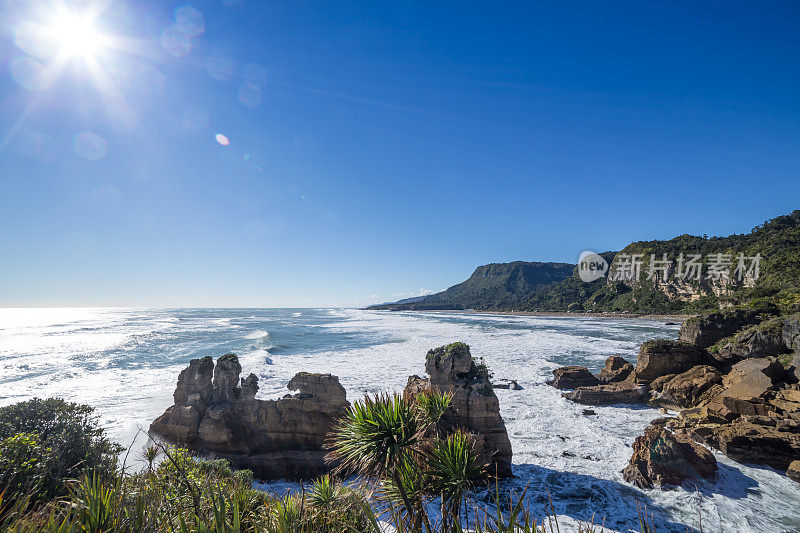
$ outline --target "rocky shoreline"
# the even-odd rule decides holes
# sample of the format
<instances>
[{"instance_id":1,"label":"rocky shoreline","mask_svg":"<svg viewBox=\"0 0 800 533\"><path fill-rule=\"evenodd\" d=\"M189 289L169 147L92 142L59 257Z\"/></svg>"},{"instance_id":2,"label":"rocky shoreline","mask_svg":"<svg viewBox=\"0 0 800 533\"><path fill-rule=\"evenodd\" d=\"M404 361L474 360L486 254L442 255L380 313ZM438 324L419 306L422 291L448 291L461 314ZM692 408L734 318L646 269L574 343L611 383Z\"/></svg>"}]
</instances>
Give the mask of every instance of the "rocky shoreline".
<instances>
[{"instance_id":1,"label":"rocky shoreline","mask_svg":"<svg viewBox=\"0 0 800 533\"><path fill-rule=\"evenodd\" d=\"M650 340L641 346L635 366L619 357L609 357L603 370L595 377L584 367L565 367L554 370L554 379L548 384L568 391L562 395L576 403L598 405L646 403L651 406L677 412L677 416L655 420L635 442L633 458L623 472L625 479L643 488L680 483L687 478L710 477L716 470L716 461L700 444L720 451L733 460L772 467L786 472L789 477L800 482L800 361L800 313L782 316L774 306L746 305L689 318L682 324L678 340Z\"/></svg>"},{"instance_id":2,"label":"rocky shoreline","mask_svg":"<svg viewBox=\"0 0 800 533\"><path fill-rule=\"evenodd\" d=\"M673 322L677 325L691 317L693 315L678 314L637 313L621 312L570 312L548 311L539 312L527 311L516 311L498 310L494 311L467 309L451 310L409 310L400 309L396 310L377 310L381 311L396 312L400 311L414 313L455 314L483 315L554 317L618 318L663 320ZM376 310L368 308L365 310Z\"/></svg>"}]
</instances>

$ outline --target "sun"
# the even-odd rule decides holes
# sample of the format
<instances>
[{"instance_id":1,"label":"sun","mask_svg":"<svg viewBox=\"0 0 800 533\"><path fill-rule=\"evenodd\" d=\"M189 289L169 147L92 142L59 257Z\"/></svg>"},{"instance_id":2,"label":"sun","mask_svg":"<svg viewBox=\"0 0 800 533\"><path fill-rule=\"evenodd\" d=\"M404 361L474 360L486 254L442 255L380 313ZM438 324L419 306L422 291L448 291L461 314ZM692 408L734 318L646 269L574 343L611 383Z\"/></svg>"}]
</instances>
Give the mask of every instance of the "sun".
<instances>
[{"instance_id":1,"label":"sun","mask_svg":"<svg viewBox=\"0 0 800 533\"><path fill-rule=\"evenodd\" d=\"M60 55L67 57L79 57L90 58L95 56L106 44L106 37L96 28L93 18L87 14L77 14L66 12L62 12L55 15L47 30L49 37L53 39Z\"/></svg>"}]
</instances>

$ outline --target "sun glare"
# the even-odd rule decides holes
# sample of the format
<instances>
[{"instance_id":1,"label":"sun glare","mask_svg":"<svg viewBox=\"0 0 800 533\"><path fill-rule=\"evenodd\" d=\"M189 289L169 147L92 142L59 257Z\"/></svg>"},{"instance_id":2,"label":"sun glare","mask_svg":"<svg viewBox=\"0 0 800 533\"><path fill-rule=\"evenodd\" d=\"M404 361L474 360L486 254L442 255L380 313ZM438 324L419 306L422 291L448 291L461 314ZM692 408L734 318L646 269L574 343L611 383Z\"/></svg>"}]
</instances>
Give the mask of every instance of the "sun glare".
<instances>
[{"instance_id":1,"label":"sun glare","mask_svg":"<svg viewBox=\"0 0 800 533\"><path fill-rule=\"evenodd\" d=\"M49 30L52 37L56 42L60 53L66 56L73 56L92 57L105 45L105 38L97 29L92 18L86 15L79 15L68 13L60 13L53 22Z\"/></svg>"}]
</instances>

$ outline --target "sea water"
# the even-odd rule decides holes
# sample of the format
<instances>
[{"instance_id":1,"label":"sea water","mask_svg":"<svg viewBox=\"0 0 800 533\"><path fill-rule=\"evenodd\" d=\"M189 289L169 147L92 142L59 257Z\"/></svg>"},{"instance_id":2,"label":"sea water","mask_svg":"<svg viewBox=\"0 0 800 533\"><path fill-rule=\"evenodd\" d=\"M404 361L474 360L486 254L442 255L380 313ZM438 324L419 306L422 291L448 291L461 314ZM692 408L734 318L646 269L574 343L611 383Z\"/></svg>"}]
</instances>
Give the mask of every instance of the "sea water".
<instances>
[{"instance_id":1,"label":"sea water","mask_svg":"<svg viewBox=\"0 0 800 533\"><path fill-rule=\"evenodd\" d=\"M455 340L468 343L474 356L483 358L496 378L516 379L523 390L496 390L512 446L515 479L502 490L526 491L531 510L541 517L549 511L550 500L562 524L591 520L605 524L606 530L638 530L637 505L651 514L659 531L685 531L687 526L710 531L800 531L800 487L778 471L735 463L716 453L721 471L714 480L691 482L669 491L642 491L625 482L620 472L630 459L632 442L660 412L642 406L591 407L597 415L585 416L584 407L563 399L559 391L544 384L556 367L577 364L598 372L608 355L620 355L633 362L641 342L654 338L677 338L677 327L660 320L492 315L461 313L377 312L347 309L0 309L0 406L36 397L56 396L94 406L110 436L124 445L142 446L148 424L170 404L178 374L192 358L237 353L245 375L251 371L260 377L258 398L271 399L287 394L287 381L299 370L337 374L351 399L383 390L401 391L410 374L423 374L426 351ZM276 483L270 486L281 489L291 485Z\"/></svg>"}]
</instances>

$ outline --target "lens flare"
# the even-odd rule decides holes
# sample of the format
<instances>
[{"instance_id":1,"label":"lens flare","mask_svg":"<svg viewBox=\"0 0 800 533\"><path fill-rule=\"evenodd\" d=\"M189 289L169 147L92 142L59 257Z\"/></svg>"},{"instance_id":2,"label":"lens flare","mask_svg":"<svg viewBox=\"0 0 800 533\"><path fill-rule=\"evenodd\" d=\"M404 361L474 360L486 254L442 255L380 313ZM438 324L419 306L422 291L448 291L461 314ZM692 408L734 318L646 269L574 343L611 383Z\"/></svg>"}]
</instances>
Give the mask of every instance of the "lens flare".
<instances>
[{"instance_id":1,"label":"lens flare","mask_svg":"<svg viewBox=\"0 0 800 533\"><path fill-rule=\"evenodd\" d=\"M106 44L106 38L95 26L94 20L91 14L77 14L66 11L56 12L53 19L45 30L46 35L55 41L60 54L69 57L77 56L87 58L94 57Z\"/></svg>"}]
</instances>

